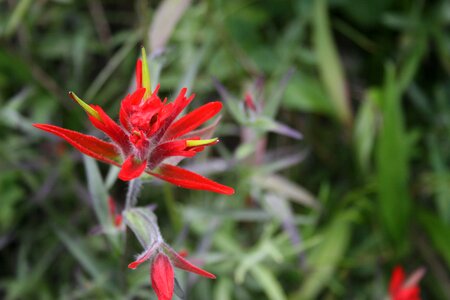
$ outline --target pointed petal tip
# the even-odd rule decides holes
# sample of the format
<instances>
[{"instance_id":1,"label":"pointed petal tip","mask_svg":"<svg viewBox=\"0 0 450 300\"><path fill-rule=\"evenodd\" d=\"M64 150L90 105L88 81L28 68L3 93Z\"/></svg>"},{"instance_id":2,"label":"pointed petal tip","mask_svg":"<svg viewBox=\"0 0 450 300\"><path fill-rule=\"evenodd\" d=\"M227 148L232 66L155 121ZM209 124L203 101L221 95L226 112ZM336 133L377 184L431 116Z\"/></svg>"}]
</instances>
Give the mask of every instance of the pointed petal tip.
<instances>
[{"instance_id":1,"label":"pointed petal tip","mask_svg":"<svg viewBox=\"0 0 450 300\"><path fill-rule=\"evenodd\" d=\"M223 108L223 102L219 100L214 100L216 101L212 101L205 104L203 105L209 105L209 109L215 112L213 113L216 114Z\"/></svg>"},{"instance_id":2,"label":"pointed petal tip","mask_svg":"<svg viewBox=\"0 0 450 300\"><path fill-rule=\"evenodd\" d=\"M191 262L178 253L168 245L165 245L165 248L171 259L175 267L182 269L189 272L197 274L204 277L212 279L216 279L216 276L213 274L195 265Z\"/></svg>"},{"instance_id":3,"label":"pointed petal tip","mask_svg":"<svg viewBox=\"0 0 450 300\"><path fill-rule=\"evenodd\" d=\"M99 113L75 94L74 92L70 91L68 92L69 96L78 104L83 108L88 115L90 115L100 121L101 121L101 119Z\"/></svg>"},{"instance_id":4,"label":"pointed petal tip","mask_svg":"<svg viewBox=\"0 0 450 300\"><path fill-rule=\"evenodd\" d=\"M32 125L37 128L62 138L81 152L87 155L104 162L115 165L118 165L117 160L119 158L119 154L113 144L104 141L97 138L93 136L83 134L75 131L52 125L48 124L36 124L36 123Z\"/></svg>"},{"instance_id":5,"label":"pointed petal tip","mask_svg":"<svg viewBox=\"0 0 450 300\"><path fill-rule=\"evenodd\" d=\"M153 172L149 171L147 173L165 181L169 182L176 185L180 187L197 190L202 190L209 191L221 194L230 195L234 194L234 189L211 180L198 174L188 170L172 165L167 164L163 164L158 168L157 172Z\"/></svg>"},{"instance_id":6,"label":"pointed petal tip","mask_svg":"<svg viewBox=\"0 0 450 300\"><path fill-rule=\"evenodd\" d=\"M167 134L169 138L175 138L184 135L197 128L207 121L214 117L222 108L223 104L217 101L215 102L210 102L206 104L201 106L179 119L173 124L170 127Z\"/></svg>"},{"instance_id":7,"label":"pointed petal tip","mask_svg":"<svg viewBox=\"0 0 450 300\"><path fill-rule=\"evenodd\" d=\"M129 181L138 177L143 173L147 165L147 160L141 161L136 160L134 156L130 156L130 157L126 159L122 165L122 167L118 175L119 178L124 181Z\"/></svg>"},{"instance_id":8,"label":"pointed petal tip","mask_svg":"<svg viewBox=\"0 0 450 300\"><path fill-rule=\"evenodd\" d=\"M142 87L146 88L146 91L144 96L146 101L152 94L151 89L151 81L149 68L147 60L147 56L146 51L144 46L142 46L141 49L141 58L142 62L141 73L141 81Z\"/></svg>"},{"instance_id":9,"label":"pointed petal tip","mask_svg":"<svg viewBox=\"0 0 450 300\"><path fill-rule=\"evenodd\" d=\"M235 190L232 188L227 186L223 186L226 187L221 190L224 192L221 192L222 194L227 195L233 195L235 194Z\"/></svg>"},{"instance_id":10,"label":"pointed petal tip","mask_svg":"<svg viewBox=\"0 0 450 300\"><path fill-rule=\"evenodd\" d=\"M128 264L128 268L130 269L134 269L133 270L137 268L138 267L140 263L136 262L131 262L133 263Z\"/></svg>"},{"instance_id":11,"label":"pointed petal tip","mask_svg":"<svg viewBox=\"0 0 450 300\"><path fill-rule=\"evenodd\" d=\"M42 129L46 124L37 123L33 123L32 126L39 129Z\"/></svg>"},{"instance_id":12,"label":"pointed petal tip","mask_svg":"<svg viewBox=\"0 0 450 300\"><path fill-rule=\"evenodd\" d=\"M48 132L53 133L53 132L49 130L52 130L53 125L48 124L34 123L33 122L32 126L38 129Z\"/></svg>"},{"instance_id":13,"label":"pointed petal tip","mask_svg":"<svg viewBox=\"0 0 450 300\"><path fill-rule=\"evenodd\" d=\"M189 147L207 146L217 144L219 141L218 137L204 140L187 140L186 142L186 146Z\"/></svg>"}]
</instances>

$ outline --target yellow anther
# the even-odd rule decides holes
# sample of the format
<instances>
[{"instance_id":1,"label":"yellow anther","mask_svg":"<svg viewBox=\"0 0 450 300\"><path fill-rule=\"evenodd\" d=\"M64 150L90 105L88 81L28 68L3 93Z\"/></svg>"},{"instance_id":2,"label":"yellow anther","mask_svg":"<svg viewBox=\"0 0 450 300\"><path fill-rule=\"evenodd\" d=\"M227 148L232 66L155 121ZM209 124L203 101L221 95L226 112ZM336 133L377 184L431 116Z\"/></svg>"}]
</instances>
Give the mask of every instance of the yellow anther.
<instances>
[{"instance_id":1,"label":"yellow anther","mask_svg":"<svg viewBox=\"0 0 450 300\"><path fill-rule=\"evenodd\" d=\"M218 138L211 138L213 139L201 140L187 140L186 143L187 147L191 147L202 146L212 144L217 142L218 140Z\"/></svg>"},{"instance_id":2,"label":"yellow anther","mask_svg":"<svg viewBox=\"0 0 450 300\"><path fill-rule=\"evenodd\" d=\"M86 103L81 99L74 93L73 92L69 92L69 96L75 101L90 115L99 120L101 120L99 113L89 105Z\"/></svg>"}]
</instances>

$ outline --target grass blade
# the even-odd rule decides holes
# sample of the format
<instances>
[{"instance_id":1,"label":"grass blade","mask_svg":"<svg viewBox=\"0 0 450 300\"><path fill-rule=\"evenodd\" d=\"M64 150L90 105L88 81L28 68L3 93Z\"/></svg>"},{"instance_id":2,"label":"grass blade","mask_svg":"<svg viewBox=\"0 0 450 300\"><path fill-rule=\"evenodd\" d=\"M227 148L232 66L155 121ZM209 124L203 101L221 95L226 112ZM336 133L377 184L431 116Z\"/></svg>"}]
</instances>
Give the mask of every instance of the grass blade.
<instances>
[{"instance_id":1,"label":"grass blade","mask_svg":"<svg viewBox=\"0 0 450 300\"><path fill-rule=\"evenodd\" d=\"M318 0L315 2L314 15L314 41L320 75L327 90L335 110L337 118L342 122L346 124L350 124L352 120L352 115L346 90L346 86L343 68L340 62L337 50L333 40L327 10L326 0Z\"/></svg>"}]
</instances>

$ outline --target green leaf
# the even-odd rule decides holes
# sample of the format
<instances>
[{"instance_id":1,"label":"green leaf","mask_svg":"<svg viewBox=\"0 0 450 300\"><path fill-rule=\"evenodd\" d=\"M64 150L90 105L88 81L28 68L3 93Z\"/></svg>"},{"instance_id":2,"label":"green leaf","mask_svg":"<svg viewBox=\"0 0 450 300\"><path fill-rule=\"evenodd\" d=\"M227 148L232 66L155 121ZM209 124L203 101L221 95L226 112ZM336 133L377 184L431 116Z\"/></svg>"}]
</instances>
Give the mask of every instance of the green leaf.
<instances>
[{"instance_id":1,"label":"green leaf","mask_svg":"<svg viewBox=\"0 0 450 300\"><path fill-rule=\"evenodd\" d=\"M138 208L129 208L123 212L125 222L127 225L133 232L143 247L146 248L152 245L156 242L162 242L163 240L162 236L161 236L157 222L157 218L150 207L140 207Z\"/></svg>"},{"instance_id":2,"label":"green leaf","mask_svg":"<svg viewBox=\"0 0 450 300\"><path fill-rule=\"evenodd\" d=\"M437 218L430 212L423 211L419 213L419 221L424 227L431 240L432 243L436 250L440 253L444 260L447 265L447 268L450 268L450 239L448 238L450 235L450 227Z\"/></svg>"},{"instance_id":3,"label":"green leaf","mask_svg":"<svg viewBox=\"0 0 450 300\"><path fill-rule=\"evenodd\" d=\"M61 228L57 226L54 226L53 229L59 238L67 248L69 251L77 260L86 272L94 279L100 281L104 281L102 269L100 267L97 263L97 259L91 255L91 252L85 244L80 237L76 237L73 233L69 234Z\"/></svg>"},{"instance_id":4,"label":"green leaf","mask_svg":"<svg viewBox=\"0 0 450 300\"><path fill-rule=\"evenodd\" d=\"M332 221L322 234L322 242L318 246L314 248L309 258L309 262L313 270L307 274L305 274L305 279L300 290L289 299L316 299L320 292L329 285L330 281L334 274L339 263L344 257L350 241L351 231L350 220L354 211L349 211L340 214Z\"/></svg>"},{"instance_id":5,"label":"green leaf","mask_svg":"<svg viewBox=\"0 0 450 300\"><path fill-rule=\"evenodd\" d=\"M255 264L250 270L252 275L260 285L263 289L266 294L267 298L271 300L282 300L286 299L285 294L278 280L272 272L267 268L259 264Z\"/></svg>"},{"instance_id":6,"label":"green leaf","mask_svg":"<svg viewBox=\"0 0 450 300\"><path fill-rule=\"evenodd\" d=\"M272 120L276 115L280 107L286 88L295 70L291 69L283 76L279 82L277 82L273 88L273 92L271 92L267 99L265 103L263 114Z\"/></svg>"},{"instance_id":7,"label":"green leaf","mask_svg":"<svg viewBox=\"0 0 450 300\"><path fill-rule=\"evenodd\" d=\"M229 278L225 277L222 277L217 280L218 281L216 286L214 296L215 294L214 299L219 300L229 300L233 299L232 296L232 292L234 288L232 282Z\"/></svg>"},{"instance_id":8,"label":"green leaf","mask_svg":"<svg viewBox=\"0 0 450 300\"><path fill-rule=\"evenodd\" d=\"M113 216L111 216L109 212L108 201L109 196L107 190L107 188L103 180L97 163L94 159L87 156L83 154L83 162L84 162L89 192L92 198L93 208L98 220L101 227L111 243L116 249L119 249L119 242L116 230L114 223Z\"/></svg>"},{"instance_id":9,"label":"green leaf","mask_svg":"<svg viewBox=\"0 0 450 300\"><path fill-rule=\"evenodd\" d=\"M127 40L124 44L112 57L107 64L92 82L85 94L85 99L94 99L97 94L110 77L114 74L115 71L123 61L127 58L129 54L136 46L137 42L141 36L141 31L136 31L129 35Z\"/></svg>"},{"instance_id":10,"label":"green leaf","mask_svg":"<svg viewBox=\"0 0 450 300\"><path fill-rule=\"evenodd\" d=\"M300 111L335 116L335 112L333 107L329 100L325 91L320 84L320 82L312 77L302 73L294 75L286 89L284 100L283 104L288 108L296 109Z\"/></svg>"},{"instance_id":11,"label":"green leaf","mask_svg":"<svg viewBox=\"0 0 450 300\"><path fill-rule=\"evenodd\" d=\"M377 176L378 200L381 222L391 240L399 246L407 241L405 239L410 213L411 200L409 197L407 184L409 171L408 170L407 136L404 127L403 113L401 105L401 100L394 72L394 66L388 65L386 69L385 82L382 96L381 111L383 120L378 139L377 156Z\"/></svg>"},{"instance_id":12,"label":"green leaf","mask_svg":"<svg viewBox=\"0 0 450 300\"><path fill-rule=\"evenodd\" d=\"M255 152L255 142L252 141L252 142L241 143L237 148L235 151L235 157L237 161L242 160L248 157Z\"/></svg>"},{"instance_id":13,"label":"green leaf","mask_svg":"<svg viewBox=\"0 0 450 300\"><path fill-rule=\"evenodd\" d=\"M319 209L321 206L317 199L307 190L303 187L293 182L282 176L278 175L271 174L267 174L263 176L253 175L253 184L260 187L265 189L270 192L279 195L295 202L298 204L317 209Z\"/></svg>"},{"instance_id":14,"label":"green leaf","mask_svg":"<svg viewBox=\"0 0 450 300\"><path fill-rule=\"evenodd\" d=\"M33 0L20 0L16 6L13 12L8 20L8 22L4 31L4 35L8 37L12 35L20 24L22 23L28 10L30 9L31 4L33 4Z\"/></svg>"},{"instance_id":15,"label":"green leaf","mask_svg":"<svg viewBox=\"0 0 450 300\"><path fill-rule=\"evenodd\" d=\"M213 79L214 84L225 106L235 120L236 121L241 124L245 124L247 120L247 117L242 106L240 103L241 101L237 98L229 93L227 89L216 79Z\"/></svg>"},{"instance_id":16,"label":"green leaf","mask_svg":"<svg viewBox=\"0 0 450 300\"><path fill-rule=\"evenodd\" d=\"M371 162L371 154L372 156L376 136L377 118L378 114L376 100L380 98L380 91L376 89L371 89L366 95L356 117L353 135L353 141L357 157L358 163L363 173L368 173Z\"/></svg>"},{"instance_id":17,"label":"green leaf","mask_svg":"<svg viewBox=\"0 0 450 300\"><path fill-rule=\"evenodd\" d=\"M182 230L183 224L183 220L180 212L178 203L176 201L173 190L172 186L167 184L163 186L164 198L164 202L167 208L168 213L173 227L176 232L178 232Z\"/></svg>"},{"instance_id":18,"label":"green leaf","mask_svg":"<svg viewBox=\"0 0 450 300\"><path fill-rule=\"evenodd\" d=\"M420 37L417 37L417 41L410 46L409 52L406 57L399 71L398 80L398 89L400 93L404 92L408 87L411 83L418 70L420 63L426 52L427 48L427 40L423 33L418 33Z\"/></svg>"},{"instance_id":19,"label":"green leaf","mask_svg":"<svg viewBox=\"0 0 450 300\"><path fill-rule=\"evenodd\" d=\"M45 253L42 253L38 261L34 263L30 266L28 261L34 249L32 247L31 243L21 244L18 252L17 274L15 280L2 281L1 284L2 290L4 290L6 295L4 299L25 299L33 297L34 299L37 291L39 294L45 278L45 274L51 267L54 262L55 255L57 255L59 246L54 243L48 244Z\"/></svg>"},{"instance_id":20,"label":"green leaf","mask_svg":"<svg viewBox=\"0 0 450 300\"><path fill-rule=\"evenodd\" d=\"M436 140L434 137L430 137L428 141L428 146L430 159L434 172L436 181L433 187L435 191L435 199L438 213L442 221L450 225L450 187L448 183L448 178L449 172L444 160L443 156Z\"/></svg>"},{"instance_id":21,"label":"green leaf","mask_svg":"<svg viewBox=\"0 0 450 300\"><path fill-rule=\"evenodd\" d=\"M327 90L329 98L331 99L337 117L341 122L349 124L352 120L352 115L346 90L346 83L343 70L334 41L333 41L327 8L326 0L315 0L314 17L314 31L313 35L319 70L323 82Z\"/></svg>"}]
</instances>

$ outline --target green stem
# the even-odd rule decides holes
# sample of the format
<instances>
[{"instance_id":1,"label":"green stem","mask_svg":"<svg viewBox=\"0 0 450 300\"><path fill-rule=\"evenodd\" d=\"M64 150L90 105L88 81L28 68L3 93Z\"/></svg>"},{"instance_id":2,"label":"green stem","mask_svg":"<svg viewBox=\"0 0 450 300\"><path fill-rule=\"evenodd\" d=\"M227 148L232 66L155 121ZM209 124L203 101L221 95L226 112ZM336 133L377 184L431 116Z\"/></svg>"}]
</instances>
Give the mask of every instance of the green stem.
<instances>
[{"instance_id":1,"label":"green stem","mask_svg":"<svg viewBox=\"0 0 450 300\"><path fill-rule=\"evenodd\" d=\"M135 178L137 179L134 179L129 182L128 191L126 197L126 202L125 209L129 209L136 206L137 202L137 200L142 184L142 180L139 178Z\"/></svg>"}]
</instances>

